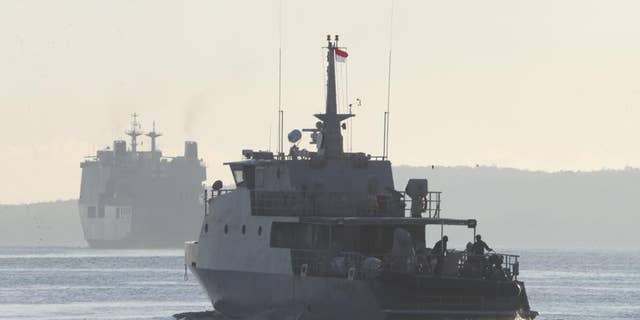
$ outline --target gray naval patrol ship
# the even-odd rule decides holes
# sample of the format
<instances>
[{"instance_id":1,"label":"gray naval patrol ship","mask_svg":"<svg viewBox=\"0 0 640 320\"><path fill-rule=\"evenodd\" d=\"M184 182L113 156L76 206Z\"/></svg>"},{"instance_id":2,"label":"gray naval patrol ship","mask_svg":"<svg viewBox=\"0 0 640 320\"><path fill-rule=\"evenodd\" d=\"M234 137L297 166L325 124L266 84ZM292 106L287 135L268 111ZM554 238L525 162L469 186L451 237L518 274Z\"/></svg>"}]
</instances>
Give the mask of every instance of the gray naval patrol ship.
<instances>
[{"instance_id":1,"label":"gray naval patrol ship","mask_svg":"<svg viewBox=\"0 0 640 320\"><path fill-rule=\"evenodd\" d=\"M202 198L202 184L206 177L205 165L198 157L197 143L190 141L185 142L184 156L167 157L157 148L156 139L162 135L154 129L146 134L151 140L151 147L149 151L138 150L138 136L142 135L136 114L133 114L132 129L125 133L132 138L129 150L125 141L117 140L113 142L113 150L108 147L81 163L82 173L79 203L79 213L85 239L92 248L162 248L179 247L199 230L204 210Z\"/></svg>"},{"instance_id":2,"label":"gray naval patrol ship","mask_svg":"<svg viewBox=\"0 0 640 320\"><path fill-rule=\"evenodd\" d=\"M337 44L329 39L327 50L327 82L326 113L314 115L320 120L310 132L318 151L299 150L296 144L302 133L296 129L287 136L293 144L288 155L259 151L243 150L244 160L227 163L235 180L235 190L224 190L220 181L214 182L198 241L185 243L185 263L206 291L216 311L231 317L242 317L269 313L273 310L290 310L297 319L534 319L538 313L530 309L524 283L517 280L519 269L518 256L503 254L474 254L469 250L436 254L424 245L427 238L435 240L442 238L442 226L459 226L476 232L477 220L444 218L440 213L440 193L427 190L427 179L410 179L404 192L395 190L390 161L384 157L373 157L364 153L344 152L341 122L352 114L338 114L336 104L335 59Z\"/></svg>"}]
</instances>

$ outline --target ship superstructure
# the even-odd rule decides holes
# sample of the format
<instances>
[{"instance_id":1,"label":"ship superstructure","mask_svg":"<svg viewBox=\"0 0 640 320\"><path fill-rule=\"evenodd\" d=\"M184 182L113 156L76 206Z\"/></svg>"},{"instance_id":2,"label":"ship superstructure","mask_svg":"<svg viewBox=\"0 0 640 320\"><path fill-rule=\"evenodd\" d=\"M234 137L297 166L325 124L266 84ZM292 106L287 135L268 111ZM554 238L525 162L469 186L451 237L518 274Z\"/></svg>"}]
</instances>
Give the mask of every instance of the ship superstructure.
<instances>
[{"instance_id":1,"label":"ship superstructure","mask_svg":"<svg viewBox=\"0 0 640 320\"><path fill-rule=\"evenodd\" d=\"M296 129L288 135L292 145L288 154L243 150L244 160L227 163L235 180L236 189L224 190L220 181L214 183L198 240L186 243L185 262L207 292L216 311L234 317L248 316L278 309L292 309L298 319L496 319L533 318L538 314L530 309L524 283L517 280L519 271L518 256L502 254L477 255L467 251L450 251L437 255L424 242L442 238L441 227L458 226L476 231L476 219L454 219L441 217L439 192L429 191L426 179L411 179L403 192L395 189L390 162L387 158L343 151L342 122L353 115L337 113L335 70L337 43L328 38L327 51L327 88L326 113L314 115L320 120L314 128L301 130L310 133L317 150L309 151L297 148L302 133Z\"/></svg>"},{"instance_id":2,"label":"ship superstructure","mask_svg":"<svg viewBox=\"0 0 640 320\"><path fill-rule=\"evenodd\" d=\"M144 135L134 113L131 129L125 132L131 139L129 150L125 140L115 140L112 147L97 151L96 155L81 163L82 175L79 203L79 212L85 239L91 247L104 248L145 248L178 247L195 232L199 229L204 209L201 196L203 182L206 178L206 170L202 161L198 157L197 142L186 141L183 156L165 157L157 147L156 139L162 135L155 130L155 122L152 130L145 135L151 139L151 149L147 151L139 151L139 136Z\"/></svg>"}]
</instances>

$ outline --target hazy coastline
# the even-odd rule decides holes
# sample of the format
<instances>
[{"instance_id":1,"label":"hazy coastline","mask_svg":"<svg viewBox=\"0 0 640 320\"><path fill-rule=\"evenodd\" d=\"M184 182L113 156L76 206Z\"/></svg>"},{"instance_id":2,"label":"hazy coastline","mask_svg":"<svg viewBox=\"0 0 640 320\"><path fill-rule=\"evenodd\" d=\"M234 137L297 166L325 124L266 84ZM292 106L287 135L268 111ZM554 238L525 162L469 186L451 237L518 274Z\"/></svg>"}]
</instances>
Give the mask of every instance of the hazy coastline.
<instances>
[{"instance_id":1,"label":"hazy coastline","mask_svg":"<svg viewBox=\"0 0 640 320\"><path fill-rule=\"evenodd\" d=\"M439 167L422 167L396 166L394 177L397 189L404 189L408 177L425 177L429 179L431 189L443 191L442 213L448 217L475 218L479 219L479 232L485 233L494 245L501 248L558 249L587 250L634 249L640 238L634 227L640 220L636 214L640 209L640 202L634 201L640 194L640 170L636 169L590 171L586 172L578 171L545 172L493 167ZM38 246L85 247L77 211L77 201L72 199L26 204L0 205L0 246ZM467 230L447 230L454 235L458 245L467 240Z\"/></svg>"}]
</instances>

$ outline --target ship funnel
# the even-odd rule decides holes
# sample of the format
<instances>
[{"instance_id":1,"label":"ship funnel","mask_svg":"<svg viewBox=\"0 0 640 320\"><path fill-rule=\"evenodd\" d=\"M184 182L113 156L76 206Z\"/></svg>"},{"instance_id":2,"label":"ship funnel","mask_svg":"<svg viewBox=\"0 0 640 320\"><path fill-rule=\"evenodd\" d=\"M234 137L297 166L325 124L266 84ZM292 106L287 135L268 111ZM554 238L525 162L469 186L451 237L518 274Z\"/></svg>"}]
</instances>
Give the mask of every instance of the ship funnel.
<instances>
[{"instance_id":1,"label":"ship funnel","mask_svg":"<svg viewBox=\"0 0 640 320\"><path fill-rule=\"evenodd\" d=\"M122 140L117 140L113 142L113 149L116 157L121 157L125 155L126 153L126 141Z\"/></svg>"},{"instance_id":2,"label":"ship funnel","mask_svg":"<svg viewBox=\"0 0 640 320\"><path fill-rule=\"evenodd\" d=\"M197 143L193 141L186 141L185 144L184 153L184 157L188 159L198 159L198 152Z\"/></svg>"}]
</instances>

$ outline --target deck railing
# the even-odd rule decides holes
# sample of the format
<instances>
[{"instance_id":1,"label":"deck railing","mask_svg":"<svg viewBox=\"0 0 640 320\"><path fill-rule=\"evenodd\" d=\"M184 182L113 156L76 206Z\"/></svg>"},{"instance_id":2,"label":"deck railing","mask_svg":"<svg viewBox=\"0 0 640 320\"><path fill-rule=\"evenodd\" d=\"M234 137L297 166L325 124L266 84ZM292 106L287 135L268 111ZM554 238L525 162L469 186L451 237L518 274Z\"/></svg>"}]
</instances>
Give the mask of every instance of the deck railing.
<instances>
[{"instance_id":1,"label":"deck railing","mask_svg":"<svg viewBox=\"0 0 640 320\"><path fill-rule=\"evenodd\" d=\"M355 217L390 216L403 216L404 208L404 202L402 198L394 198L390 195L373 195L351 192L305 192L273 191L251 191L251 202L252 214L260 216L349 216Z\"/></svg>"},{"instance_id":2,"label":"deck railing","mask_svg":"<svg viewBox=\"0 0 640 320\"><path fill-rule=\"evenodd\" d=\"M391 194L372 195L352 192L300 192L278 191L251 191L251 198L252 211L254 215L265 216L350 216L357 217L390 216L400 217L405 216L410 216L410 211L412 200L403 192L398 192ZM441 210L441 192L429 192L425 200L423 217L434 218L439 218Z\"/></svg>"},{"instance_id":3,"label":"deck railing","mask_svg":"<svg viewBox=\"0 0 640 320\"><path fill-rule=\"evenodd\" d=\"M253 214L261 216L383 216L411 216L412 199L404 192L398 192L388 195L373 195L351 192L314 192L270 191L251 190L251 205ZM441 207L441 192L437 191L428 192L424 200L422 217L440 219ZM235 191L237 189L223 189L219 190L204 191L208 204L219 196Z\"/></svg>"},{"instance_id":4,"label":"deck railing","mask_svg":"<svg viewBox=\"0 0 640 320\"><path fill-rule=\"evenodd\" d=\"M209 214L212 203L214 202L216 198L222 195L235 191L235 189L229 189L211 190L211 192L209 195L209 190L205 189L203 194L204 204L204 209L205 215Z\"/></svg>"},{"instance_id":5,"label":"deck railing","mask_svg":"<svg viewBox=\"0 0 640 320\"><path fill-rule=\"evenodd\" d=\"M223 195L234 191L237 189L221 189L217 191L212 190L211 193L211 198L215 198L221 195Z\"/></svg>"},{"instance_id":6,"label":"deck railing","mask_svg":"<svg viewBox=\"0 0 640 320\"><path fill-rule=\"evenodd\" d=\"M510 254L491 253L480 255L464 252L463 252L458 262L458 266L459 274L463 277L475 277L480 276L484 278L498 278L503 277L510 280L517 280L519 273L519 256Z\"/></svg>"},{"instance_id":7,"label":"deck railing","mask_svg":"<svg viewBox=\"0 0 640 320\"><path fill-rule=\"evenodd\" d=\"M358 279L371 278L383 272L402 273L430 276L434 274L432 266L420 266L421 258L417 257L413 260L406 257L395 257L389 254L377 254L369 257L354 251L343 251L295 249L292 256L292 267L294 274L305 276L319 276ZM502 280L516 280L519 273L519 264L517 255L491 253L486 255L476 255L459 252L454 258L458 259L457 268L455 262L452 270L445 270L441 276L450 277ZM428 256L427 260L436 258L432 256Z\"/></svg>"},{"instance_id":8,"label":"deck railing","mask_svg":"<svg viewBox=\"0 0 640 320\"><path fill-rule=\"evenodd\" d=\"M290 155L292 154L287 154L275 155L275 160L311 160L317 157L317 152L308 152L300 151L296 156ZM388 159L387 157L383 156L369 155L361 153L345 153L340 156L341 159L362 159L368 161L387 161Z\"/></svg>"}]
</instances>

